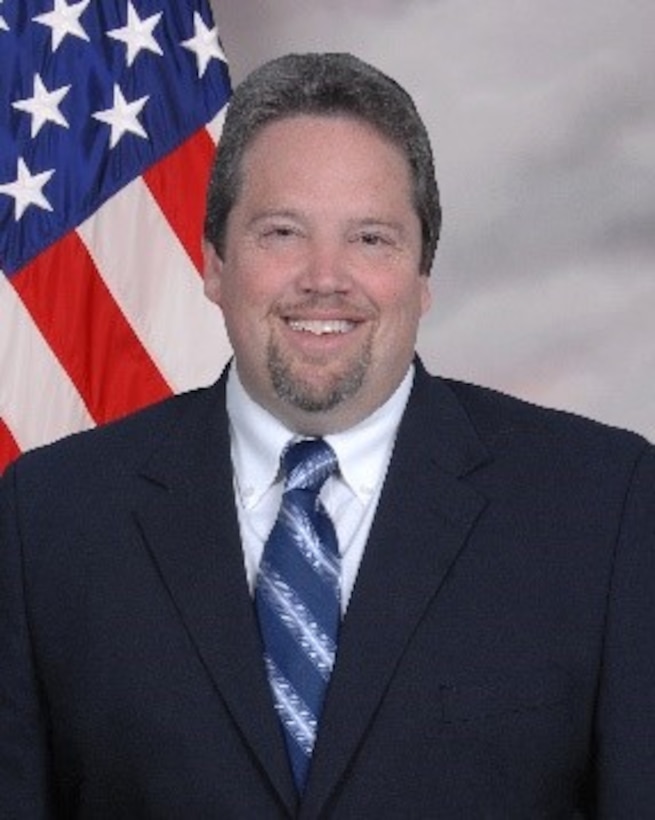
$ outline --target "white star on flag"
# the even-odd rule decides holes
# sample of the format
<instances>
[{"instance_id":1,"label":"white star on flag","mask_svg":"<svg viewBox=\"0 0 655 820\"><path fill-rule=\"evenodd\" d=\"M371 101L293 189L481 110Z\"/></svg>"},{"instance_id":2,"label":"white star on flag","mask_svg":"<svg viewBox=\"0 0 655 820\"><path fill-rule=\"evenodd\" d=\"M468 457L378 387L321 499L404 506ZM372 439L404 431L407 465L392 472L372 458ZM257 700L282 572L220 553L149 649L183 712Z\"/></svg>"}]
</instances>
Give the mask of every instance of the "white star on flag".
<instances>
[{"instance_id":1,"label":"white star on flag","mask_svg":"<svg viewBox=\"0 0 655 820\"><path fill-rule=\"evenodd\" d=\"M50 27L52 36L52 52L56 51L61 43L67 35L74 36L89 42L89 37L79 21L80 17L89 5L90 0L80 0L80 2L67 5L66 0L54 0L54 7L52 11L34 17L33 21Z\"/></svg>"},{"instance_id":2,"label":"white star on flag","mask_svg":"<svg viewBox=\"0 0 655 820\"><path fill-rule=\"evenodd\" d=\"M111 126L110 148L114 148L120 139L128 132L148 140L148 135L137 118L149 98L149 94L131 102L126 101L119 86L114 84L114 95L112 108L93 113L92 117Z\"/></svg>"},{"instance_id":3,"label":"white star on flag","mask_svg":"<svg viewBox=\"0 0 655 820\"><path fill-rule=\"evenodd\" d=\"M200 14L196 11L194 14L194 28L195 32L194 37L182 42L181 45L189 50L194 52L197 60L198 72L199 77L202 78L211 59L215 58L226 62L226 57L220 46L218 38L218 30L216 26L210 29L205 24Z\"/></svg>"},{"instance_id":4,"label":"white star on flag","mask_svg":"<svg viewBox=\"0 0 655 820\"><path fill-rule=\"evenodd\" d=\"M0 31L9 31L9 27L5 20L3 15L0 14ZM4 0L0 0L0 5L2 5L3 1Z\"/></svg>"},{"instance_id":5,"label":"white star on flag","mask_svg":"<svg viewBox=\"0 0 655 820\"><path fill-rule=\"evenodd\" d=\"M48 121L68 129L69 124L59 109L59 104L68 92L71 86L67 85L50 91L45 87L39 74L34 75L33 96L13 102L11 106L32 116L31 135L33 139Z\"/></svg>"},{"instance_id":6,"label":"white star on flag","mask_svg":"<svg viewBox=\"0 0 655 820\"><path fill-rule=\"evenodd\" d=\"M162 15L162 11L144 19L140 19L131 2L128 2L128 15L127 26L107 31L108 36L126 44L127 48L126 60L128 66L131 66L141 50L145 49L162 57L163 51L152 34Z\"/></svg>"},{"instance_id":7,"label":"white star on flag","mask_svg":"<svg viewBox=\"0 0 655 820\"><path fill-rule=\"evenodd\" d=\"M0 185L0 194L5 194L14 198L16 223L21 218L28 206L33 205L48 211L52 211L52 207L43 194L42 189L54 173L54 169L32 175L21 156L17 164L17 179L13 182Z\"/></svg>"}]
</instances>

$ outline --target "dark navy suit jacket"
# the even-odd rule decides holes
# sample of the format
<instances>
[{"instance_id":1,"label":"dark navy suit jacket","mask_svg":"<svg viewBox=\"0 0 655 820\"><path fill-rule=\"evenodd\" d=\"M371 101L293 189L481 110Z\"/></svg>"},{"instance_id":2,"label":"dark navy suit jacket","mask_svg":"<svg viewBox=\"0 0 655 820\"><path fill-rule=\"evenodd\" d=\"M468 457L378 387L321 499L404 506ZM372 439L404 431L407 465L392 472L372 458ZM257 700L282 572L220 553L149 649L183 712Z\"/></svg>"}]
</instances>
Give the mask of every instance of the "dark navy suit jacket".
<instances>
[{"instance_id":1,"label":"dark navy suit jacket","mask_svg":"<svg viewBox=\"0 0 655 820\"><path fill-rule=\"evenodd\" d=\"M498 818L647 818L655 816L655 455L644 439L563 414L544 410L486 390L429 377L419 365L342 634L306 794L297 801L264 673L257 625L245 578L234 500L223 379L214 387L175 398L113 425L29 454L7 471L0 488L0 814L4 818L154 818L161 820L312 818Z\"/></svg>"}]
</instances>

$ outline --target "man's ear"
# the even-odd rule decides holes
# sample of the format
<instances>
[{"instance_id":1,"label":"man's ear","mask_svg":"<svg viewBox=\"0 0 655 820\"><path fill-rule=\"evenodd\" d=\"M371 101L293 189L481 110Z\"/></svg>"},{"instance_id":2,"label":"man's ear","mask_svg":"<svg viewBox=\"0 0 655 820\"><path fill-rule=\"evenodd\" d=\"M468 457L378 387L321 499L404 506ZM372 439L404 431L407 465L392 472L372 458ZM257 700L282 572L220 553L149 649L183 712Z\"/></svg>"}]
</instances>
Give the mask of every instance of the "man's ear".
<instances>
[{"instance_id":1,"label":"man's ear","mask_svg":"<svg viewBox=\"0 0 655 820\"><path fill-rule=\"evenodd\" d=\"M431 281L429 275L421 275L421 296L420 300L421 308L421 316L428 312L432 304L432 296Z\"/></svg>"},{"instance_id":2,"label":"man's ear","mask_svg":"<svg viewBox=\"0 0 655 820\"><path fill-rule=\"evenodd\" d=\"M202 243L204 286L204 291L207 298L211 301L220 306L221 302L221 281L223 262L213 245L208 240L203 239Z\"/></svg>"}]
</instances>

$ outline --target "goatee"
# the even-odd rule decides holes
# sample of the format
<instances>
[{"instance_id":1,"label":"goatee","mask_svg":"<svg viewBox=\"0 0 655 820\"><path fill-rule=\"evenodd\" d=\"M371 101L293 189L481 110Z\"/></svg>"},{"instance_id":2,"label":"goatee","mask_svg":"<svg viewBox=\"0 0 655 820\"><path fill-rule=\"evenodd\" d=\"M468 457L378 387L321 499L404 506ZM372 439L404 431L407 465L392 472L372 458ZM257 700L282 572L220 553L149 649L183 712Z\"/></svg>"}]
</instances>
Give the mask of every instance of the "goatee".
<instances>
[{"instance_id":1,"label":"goatee","mask_svg":"<svg viewBox=\"0 0 655 820\"><path fill-rule=\"evenodd\" d=\"M294 373L294 363L284 355L275 342L271 340L268 345L267 364L272 385L277 395L281 400L298 409L312 413L319 413L331 410L358 392L364 382L372 358L370 340L343 372L334 374L325 385L318 386ZM316 368L327 367L317 363Z\"/></svg>"}]
</instances>

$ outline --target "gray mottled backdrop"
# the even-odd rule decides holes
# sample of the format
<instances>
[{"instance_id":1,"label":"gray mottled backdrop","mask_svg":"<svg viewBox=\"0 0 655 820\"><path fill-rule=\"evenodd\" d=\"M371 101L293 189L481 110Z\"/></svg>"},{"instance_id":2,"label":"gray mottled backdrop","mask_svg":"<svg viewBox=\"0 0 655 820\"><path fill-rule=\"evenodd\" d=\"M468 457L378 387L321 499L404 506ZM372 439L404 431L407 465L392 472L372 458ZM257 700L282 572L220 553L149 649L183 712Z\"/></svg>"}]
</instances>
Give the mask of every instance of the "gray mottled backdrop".
<instances>
[{"instance_id":1,"label":"gray mottled backdrop","mask_svg":"<svg viewBox=\"0 0 655 820\"><path fill-rule=\"evenodd\" d=\"M290 51L345 50L354 52L396 77L412 93L432 135L445 212L444 234L433 273L435 306L421 329L420 350L431 370L496 387L544 404L569 409L655 436L655 0L337 0L212 0L234 83L264 59Z\"/></svg>"}]
</instances>

